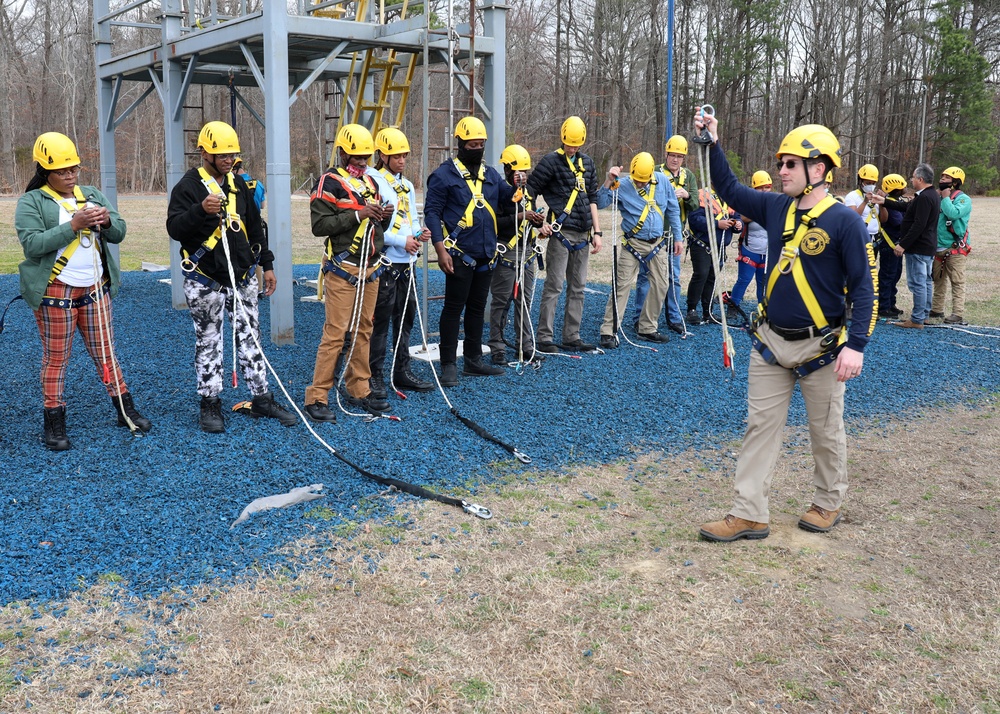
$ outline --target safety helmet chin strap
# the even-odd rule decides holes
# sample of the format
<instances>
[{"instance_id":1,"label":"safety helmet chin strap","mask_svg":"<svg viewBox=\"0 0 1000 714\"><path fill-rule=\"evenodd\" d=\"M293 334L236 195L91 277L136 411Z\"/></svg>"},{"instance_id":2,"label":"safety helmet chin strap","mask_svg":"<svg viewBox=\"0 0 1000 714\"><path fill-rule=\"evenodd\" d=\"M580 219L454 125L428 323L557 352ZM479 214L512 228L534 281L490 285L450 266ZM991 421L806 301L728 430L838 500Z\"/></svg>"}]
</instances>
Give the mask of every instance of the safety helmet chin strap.
<instances>
[{"instance_id":1,"label":"safety helmet chin strap","mask_svg":"<svg viewBox=\"0 0 1000 714\"><path fill-rule=\"evenodd\" d=\"M806 181L806 185L802 192L794 198L799 199L810 194L815 190L821 187L825 186L825 177L826 171L823 172L823 180L816 183L810 183L809 173L810 161L812 160L803 159L803 165ZM811 163L815 163L814 159ZM823 168L826 168L825 163Z\"/></svg>"}]
</instances>

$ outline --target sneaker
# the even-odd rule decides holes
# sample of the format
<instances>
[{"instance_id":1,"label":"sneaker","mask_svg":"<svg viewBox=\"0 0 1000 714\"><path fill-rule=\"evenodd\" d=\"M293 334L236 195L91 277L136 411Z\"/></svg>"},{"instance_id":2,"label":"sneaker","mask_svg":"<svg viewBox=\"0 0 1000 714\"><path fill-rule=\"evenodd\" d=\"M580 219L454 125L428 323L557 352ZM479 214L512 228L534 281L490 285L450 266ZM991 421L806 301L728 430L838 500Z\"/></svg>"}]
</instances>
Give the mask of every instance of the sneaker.
<instances>
[{"instance_id":1,"label":"sneaker","mask_svg":"<svg viewBox=\"0 0 1000 714\"><path fill-rule=\"evenodd\" d=\"M199 423L201 430L207 433L225 433L225 425L220 398L216 397L207 397L203 396L201 400Z\"/></svg>"},{"instance_id":2,"label":"sneaker","mask_svg":"<svg viewBox=\"0 0 1000 714\"><path fill-rule=\"evenodd\" d=\"M491 356L491 360L492 364L498 367L505 367L509 364L505 352L497 352L493 352Z\"/></svg>"},{"instance_id":3,"label":"sneaker","mask_svg":"<svg viewBox=\"0 0 1000 714\"><path fill-rule=\"evenodd\" d=\"M383 400L387 399L388 393L383 375L381 374L372 374L369 381L370 390L373 396L377 399Z\"/></svg>"},{"instance_id":4,"label":"sneaker","mask_svg":"<svg viewBox=\"0 0 1000 714\"><path fill-rule=\"evenodd\" d=\"M576 341L568 343L563 343L563 348L570 351L585 352L591 352L596 349L596 345L584 342L580 339L576 340Z\"/></svg>"},{"instance_id":5,"label":"sneaker","mask_svg":"<svg viewBox=\"0 0 1000 714\"><path fill-rule=\"evenodd\" d=\"M457 371L457 367L455 363L441 363L441 371L440 382L442 386L447 387L457 386L459 382Z\"/></svg>"},{"instance_id":6,"label":"sneaker","mask_svg":"<svg viewBox=\"0 0 1000 714\"><path fill-rule=\"evenodd\" d=\"M337 419L336 413L331 410L327 404L318 401L304 406L304 412L312 421L317 422L335 423Z\"/></svg>"},{"instance_id":7,"label":"sneaker","mask_svg":"<svg viewBox=\"0 0 1000 714\"><path fill-rule=\"evenodd\" d=\"M270 391L263 394L253 397L251 405L251 412L254 416L261 417L265 417L278 419L281 425L288 427L296 424L298 420L296 415L284 409L281 405L274 401L273 395Z\"/></svg>"},{"instance_id":8,"label":"sneaker","mask_svg":"<svg viewBox=\"0 0 1000 714\"><path fill-rule=\"evenodd\" d=\"M907 319L903 321L898 321L889 323L890 325L901 328L908 329L924 329L924 324L922 323L915 322L910 319Z\"/></svg>"},{"instance_id":9,"label":"sneaker","mask_svg":"<svg viewBox=\"0 0 1000 714\"><path fill-rule=\"evenodd\" d=\"M555 354L560 353L560 347L554 343L550 341L546 342L539 342L536 346L536 351L544 353Z\"/></svg>"},{"instance_id":10,"label":"sneaker","mask_svg":"<svg viewBox=\"0 0 1000 714\"><path fill-rule=\"evenodd\" d=\"M415 376L408 366L406 369L393 375L393 383L397 389L405 391L428 392L433 390L434 386L432 383L422 380Z\"/></svg>"},{"instance_id":11,"label":"sneaker","mask_svg":"<svg viewBox=\"0 0 1000 714\"><path fill-rule=\"evenodd\" d=\"M470 376L497 376L502 375L506 372L503 368L485 364L481 357L474 357L466 356L463 361L463 375Z\"/></svg>"},{"instance_id":12,"label":"sneaker","mask_svg":"<svg viewBox=\"0 0 1000 714\"><path fill-rule=\"evenodd\" d=\"M685 318L687 325L693 325L697 326L702 324L702 319L696 310L691 309L687 313Z\"/></svg>"},{"instance_id":13,"label":"sneaker","mask_svg":"<svg viewBox=\"0 0 1000 714\"><path fill-rule=\"evenodd\" d=\"M669 337L658 332L653 333L637 333L638 338L645 341L656 343L669 343Z\"/></svg>"},{"instance_id":14,"label":"sneaker","mask_svg":"<svg viewBox=\"0 0 1000 714\"><path fill-rule=\"evenodd\" d=\"M679 335L683 336L685 334L685 330L683 326L677 323L668 323L667 328Z\"/></svg>"},{"instance_id":15,"label":"sneaker","mask_svg":"<svg viewBox=\"0 0 1000 714\"><path fill-rule=\"evenodd\" d=\"M957 325L962 325L966 324L963 318L955 314L952 314L943 320L944 324Z\"/></svg>"},{"instance_id":16,"label":"sneaker","mask_svg":"<svg viewBox=\"0 0 1000 714\"><path fill-rule=\"evenodd\" d=\"M149 432L152 426L150 420L143 416L136 410L131 393L126 392L121 394L120 402L117 397L112 397L112 403L117 413L119 426L128 426L129 420L139 429L143 432Z\"/></svg>"},{"instance_id":17,"label":"sneaker","mask_svg":"<svg viewBox=\"0 0 1000 714\"><path fill-rule=\"evenodd\" d=\"M798 523L799 527L807 531L824 533L829 531L841 520L841 514L840 509L833 511L829 511L812 503L808 510L800 519Z\"/></svg>"},{"instance_id":18,"label":"sneaker","mask_svg":"<svg viewBox=\"0 0 1000 714\"><path fill-rule=\"evenodd\" d=\"M721 542L730 542L744 538L753 540L766 538L769 534L769 524L750 521L729 514L723 520L707 523L701 526L699 533L700 537L706 540Z\"/></svg>"},{"instance_id":19,"label":"sneaker","mask_svg":"<svg viewBox=\"0 0 1000 714\"><path fill-rule=\"evenodd\" d=\"M619 342L617 336L609 335L600 335L599 344L602 349L615 349L619 346Z\"/></svg>"},{"instance_id":20,"label":"sneaker","mask_svg":"<svg viewBox=\"0 0 1000 714\"><path fill-rule=\"evenodd\" d=\"M361 409L372 415L379 416L383 413L390 411L390 405L386 400L376 398L370 393L365 397L359 398L347 395L346 400L350 406Z\"/></svg>"}]
</instances>

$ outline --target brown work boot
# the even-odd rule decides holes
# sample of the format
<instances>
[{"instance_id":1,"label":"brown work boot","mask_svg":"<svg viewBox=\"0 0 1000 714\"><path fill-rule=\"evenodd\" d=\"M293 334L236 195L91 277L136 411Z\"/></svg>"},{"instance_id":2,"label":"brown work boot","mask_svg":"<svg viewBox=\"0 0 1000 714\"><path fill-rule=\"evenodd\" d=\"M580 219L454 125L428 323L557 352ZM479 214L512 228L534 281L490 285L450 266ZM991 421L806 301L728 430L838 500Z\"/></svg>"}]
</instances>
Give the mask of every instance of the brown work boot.
<instances>
[{"instance_id":1,"label":"brown work boot","mask_svg":"<svg viewBox=\"0 0 1000 714\"><path fill-rule=\"evenodd\" d=\"M729 514L723 520L707 523L701 526L699 533L700 537L707 540L721 542L731 542L742 538L753 539L763 539L769 535L769 527L767 523L762 523L746 520Z\"/></svg>"},{"instance_id":2,"label":"brown work boot","mask_svg":"<svg viewBox=\"0 0 1000 714\"><path fill-rule=\"evenodd\" d=\"M903 321L890 322L889 324L896 327L910 329L924 329L924 324L915 322L910 319L907 319Z\"/></svg>"},{"instance_id":3,"label":"brown work boot","mask_svg":"<svg viewBox=\"0 0 1000 714\"><path fill-rule=\"evenodd\" d=\"M816 505L812 504L809 509L800 519L798 523L799 527L807 531L824 533L829 531L839 522L841 517L840 510L830 511Z\"/></svg>"}]
</instances>

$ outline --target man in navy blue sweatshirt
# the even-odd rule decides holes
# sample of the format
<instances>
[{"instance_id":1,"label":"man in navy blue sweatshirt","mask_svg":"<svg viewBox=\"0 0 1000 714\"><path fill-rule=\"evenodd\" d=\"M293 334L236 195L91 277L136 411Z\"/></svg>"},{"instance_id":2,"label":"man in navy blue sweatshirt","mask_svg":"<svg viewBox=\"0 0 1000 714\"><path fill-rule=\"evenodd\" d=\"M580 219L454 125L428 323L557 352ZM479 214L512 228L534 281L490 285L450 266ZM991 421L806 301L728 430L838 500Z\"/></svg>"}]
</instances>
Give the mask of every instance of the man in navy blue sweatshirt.
<instances>
[{"instance_id":1,"label":"man in navy blue sweatshirt","mask_svg":"<svg viewBox=\"0 0 1000 714\"><path fill-rule=\"evenodd\" d=\"M829 170L840 165L840 144L830 130L820 125L802 125L785 136L777 152L782 193L761 193L739 183L718 143L717 118L699 112L694 121L697 131L708 130L711 180L719 196L741 214L766 227L769 239L766 295L754 319L748 383L748 424L735 475L736 500L724 519L702 525L699 536L712 541L765 538L769 533L768 495L792 395L798 382L806 405L814 465L812 504L797 524L806 531L827 532L838 523L847 486L846 436L843 420L845 382L861 374L864 350L877 319L874 286L875 258L865 225L856 213L826 194L825 177ZM852 318L846 322L845 297L852 302Z\"/></svg>"}]
</instances>

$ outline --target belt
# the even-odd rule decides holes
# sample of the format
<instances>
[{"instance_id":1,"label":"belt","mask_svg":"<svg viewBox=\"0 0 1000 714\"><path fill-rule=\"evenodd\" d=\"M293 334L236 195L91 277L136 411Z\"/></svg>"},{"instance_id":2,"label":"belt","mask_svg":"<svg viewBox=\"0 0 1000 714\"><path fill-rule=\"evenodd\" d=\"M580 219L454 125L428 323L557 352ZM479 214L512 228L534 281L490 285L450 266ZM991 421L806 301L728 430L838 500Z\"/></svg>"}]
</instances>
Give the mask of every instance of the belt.
<instances>
[{"instance_id":1,"label":"belt","mask_svg":"<svg viewBox=\"0 0 1000 714\"><path fill-rule=\"evenodd\" d=\"M100 294L95 290L81 297L75 299L67 298L59 298L48 296L44 296L41 300L41 306L66 309L78 309L95 302L101 297L109 292L109 286L106 281L101 285Z\"/></svg>"},{"instance_id":2,"label":"belt","mask_svg":"<svg viewBox=\"0 0 1000 714\"><path fill-rule=\"evenodd\" d=\"M824 333L814 326L792 329L779 327L772 322L768 321L769 328L777 335L788 341L799 341L823 336ZM831 320L829 324L831 329L839 328L843 323L843 319Z\"/></svg>"}]
</instances>

